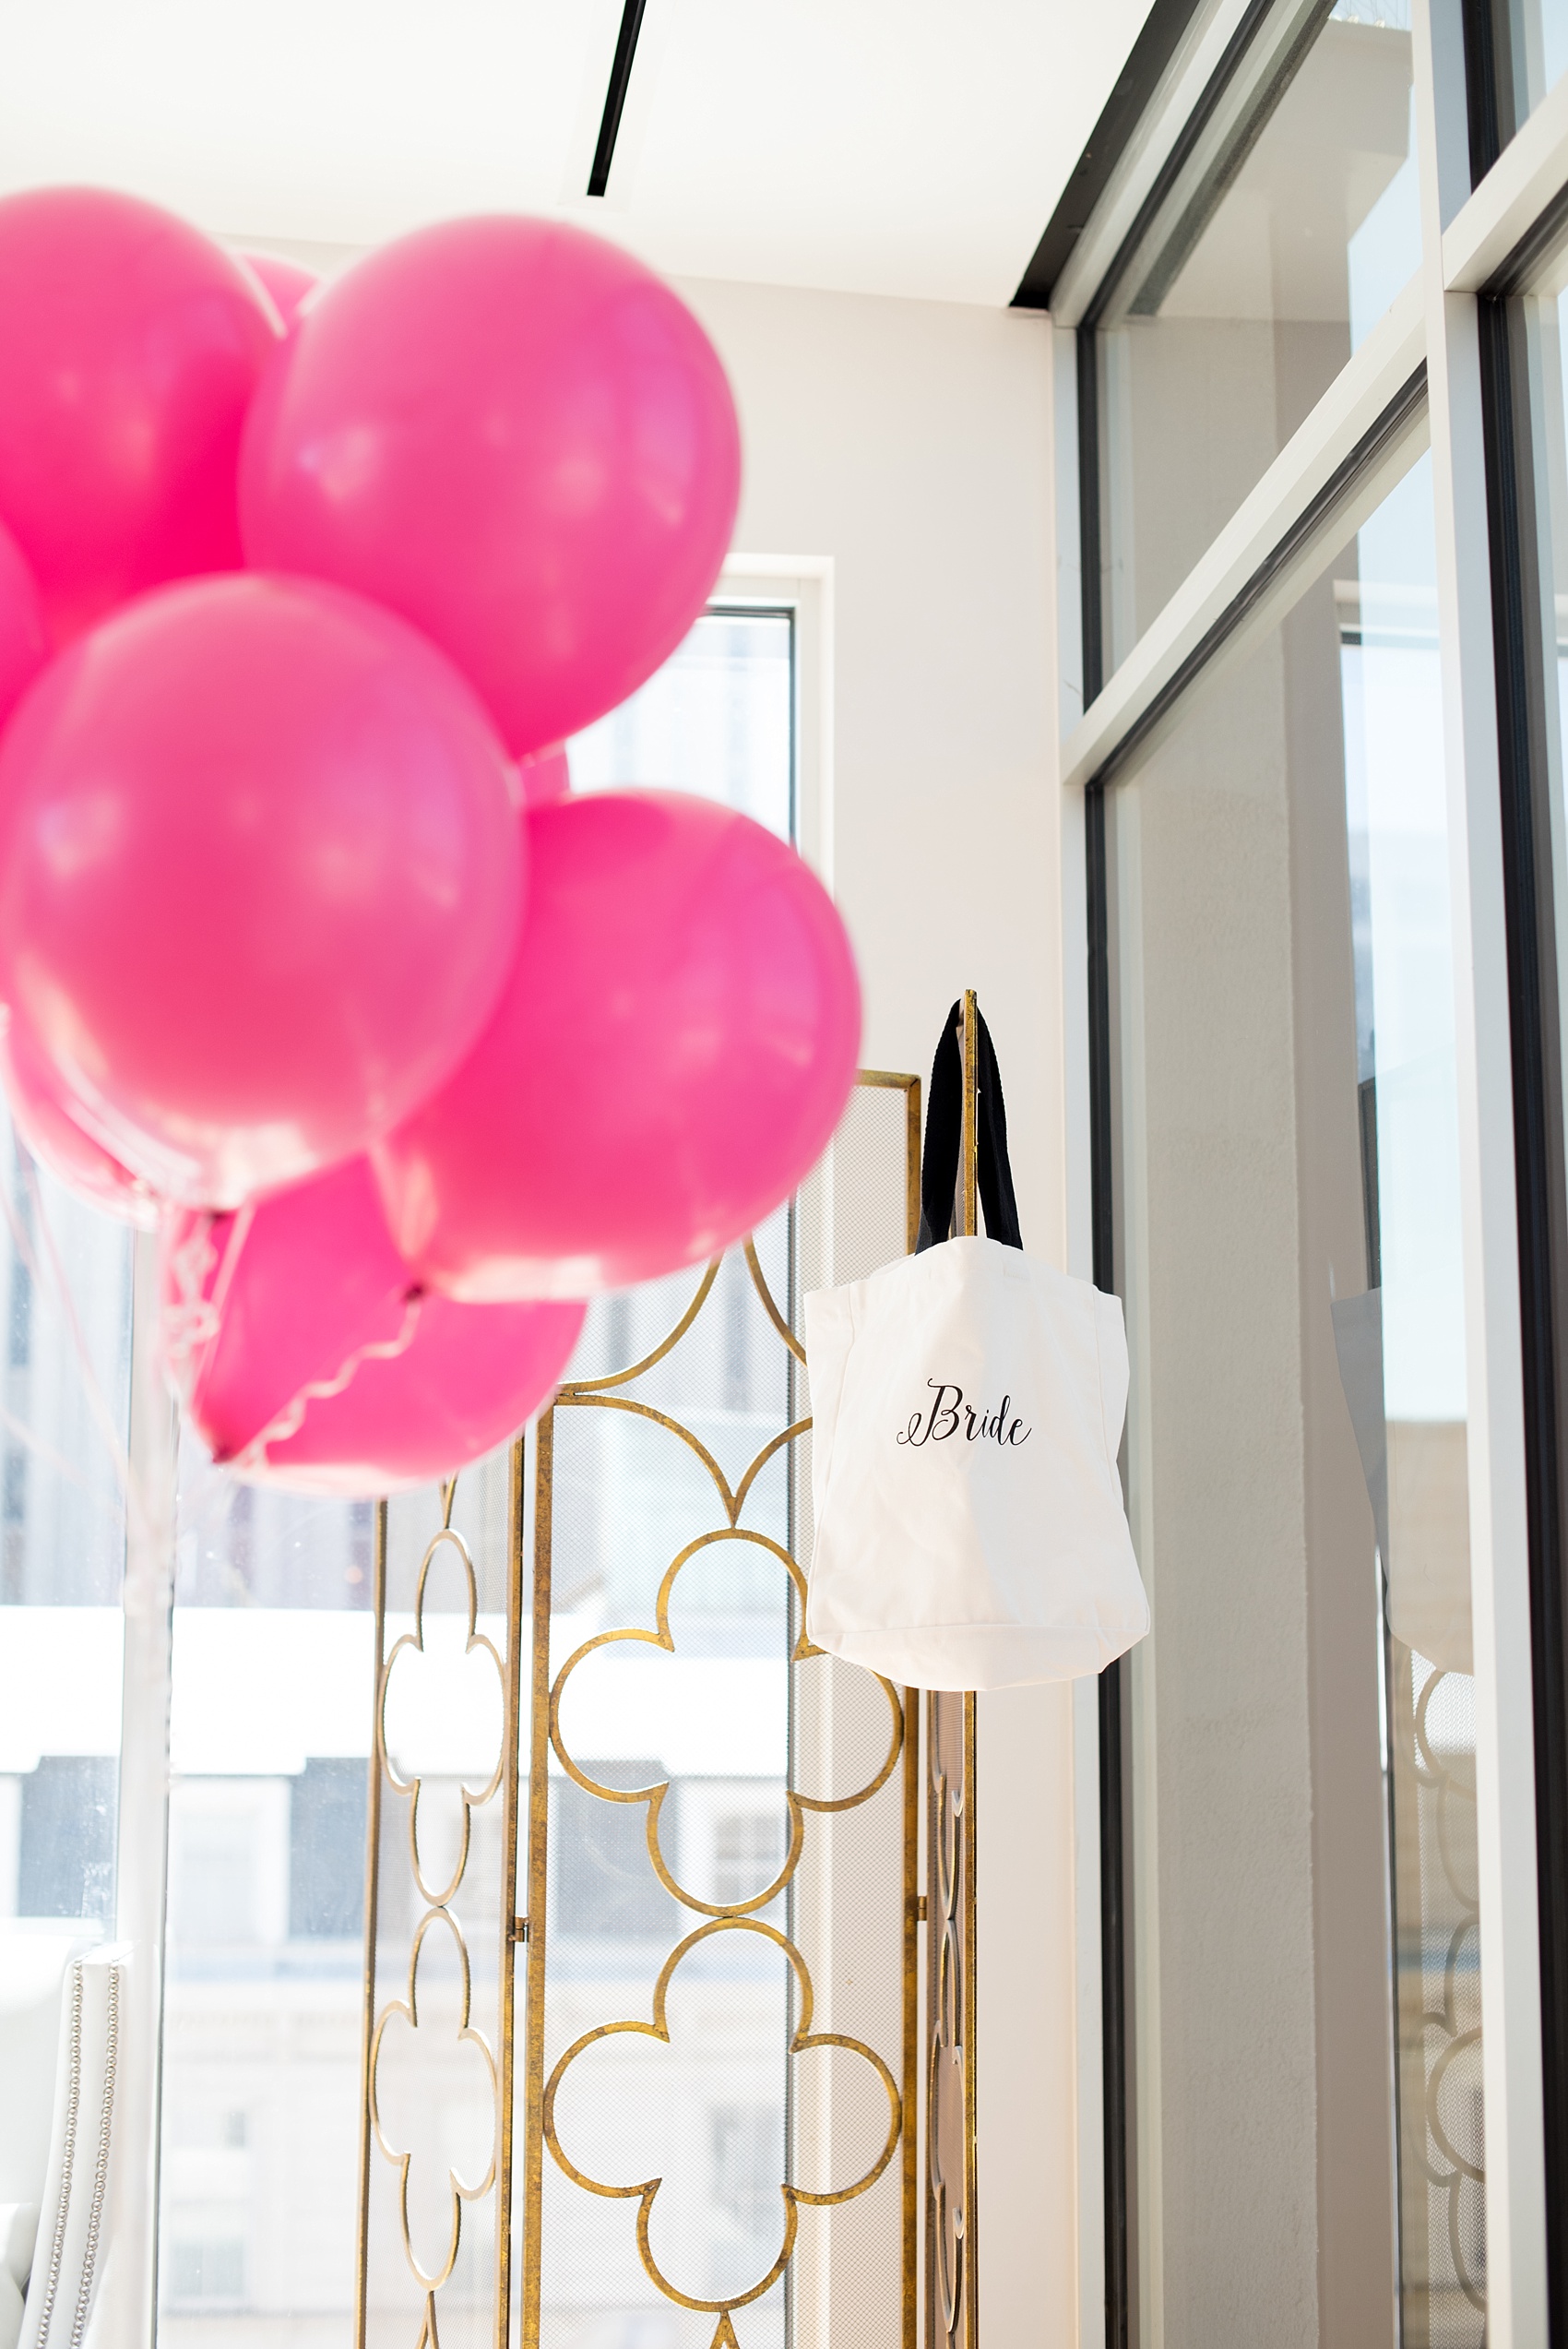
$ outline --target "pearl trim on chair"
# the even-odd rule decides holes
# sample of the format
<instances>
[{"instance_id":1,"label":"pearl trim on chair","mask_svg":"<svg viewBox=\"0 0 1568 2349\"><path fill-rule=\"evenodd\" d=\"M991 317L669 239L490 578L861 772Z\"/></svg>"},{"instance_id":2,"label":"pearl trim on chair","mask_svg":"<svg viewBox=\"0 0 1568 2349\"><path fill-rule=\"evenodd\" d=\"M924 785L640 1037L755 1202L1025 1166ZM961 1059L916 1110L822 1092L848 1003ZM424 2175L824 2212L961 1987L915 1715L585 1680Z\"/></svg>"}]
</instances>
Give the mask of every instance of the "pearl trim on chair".
<instances>
[{"instance_id":1,"label":"pearl trim on chair","mask_svg":"<svg viewBox=\"0 0 1568 2349\"><path fill-rule=\"evenodd\" d=\"M65 2115L63 2123L60 2186L42 2306L29 2349L46 2349L59 2296L74 2188L82 2090L84 2001L84 1961L78 1959L71 1967ZM107 1969L103 2084L92 2186L68 2349L81 2349L88 2320L101 2241L107 2188L117 2069L120 1967L112 1963Z\"/></svg>"},{"instance_id":2,"label":"pearl trim on chair","mask_svg":"<svg viewBox=\"0 0 1568 2349\"><path fill-rule=\"evenodd\" d=\"M68 2082L59 2200L53 2232L46 2291L32 2349L45 2349L58 2290L70 2200L80 2098L83 2002L83 1968L79 1959L72 1965Z\"/></svg>"}]
</instances>

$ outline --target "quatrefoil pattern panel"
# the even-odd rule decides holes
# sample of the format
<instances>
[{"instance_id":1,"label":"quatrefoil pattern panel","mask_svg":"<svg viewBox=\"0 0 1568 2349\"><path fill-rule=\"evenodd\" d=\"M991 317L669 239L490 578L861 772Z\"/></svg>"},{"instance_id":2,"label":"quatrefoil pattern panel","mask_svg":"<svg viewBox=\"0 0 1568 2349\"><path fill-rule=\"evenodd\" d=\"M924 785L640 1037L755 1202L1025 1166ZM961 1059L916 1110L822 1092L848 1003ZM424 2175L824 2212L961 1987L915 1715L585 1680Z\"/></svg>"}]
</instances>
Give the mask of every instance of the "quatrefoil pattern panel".
<instances>
[{"instance_id":1,"label":"quatrefoil pattern panel","mask_svg":"<svg viewBox=\"0 0 1568 2349\"><path fill-rule=\"evenodd\" d=\"M379 2330L408 2307L408 2349L440 2349L444 2325L470 2321L476 2292L502 2293L485 2278L500 2227L507 2121L503 2080L508 2016L496 1995L493 1852L515 1811L516 1765L508 1774L508 1723L515 1721L508 1633L481 1619L474 1541L457 1517L457 1481L443 1486L433 1532L430 1494L381 1508L376 1527L377 1649L384 1653L376 1687L364 2078L366 2147L362 2182L362 2342L373 2302ZM494 1526L496 1462L464 1475L465 1515L482 1536ZM388 1584L403 1596L401 1621L388 1604ZM484 1862L476 1866L478 1820L485 1826ZM493 1590L497 1573L493 1532L487 1568Z\"/></svg>"},{"instance_id":2,"label":"quatrefoil pattern panel","mask_svg":"<svg viewBox=\"0 0 1568 2349\"><path fill-rule=\"evenodd\" d=\"M893 2158L901 2133L902 2109L898 2086L884 2059L864 2042L840 2033L812 2032L814 1985L802 1956L787 1936L760 1919L741 1916L716 1919L688 1934L667 1959L654 1988L651 2021L622 2020L581 2033L559 2058L546 2085L543 2106L544 2139L562 2171L585 2191L610 2199L636 2199L637 2248L644 2267L664 2295L683 2307L726 2317L765 2295L782 2274L795 2246L801 2207L826 2207L853 2200L875 2183ZM800 2020L787 2049L791 2061L815 2051L839 2048L868 2067L885 2093L888 2114L887 2134L873 2160L861 2174L826 2190L809 2190L780 2176L778 2246L775 2258L756 2280L718 2299L690 2294L663 2270L652 2242L657 2200L667 2180L662 2175L625 2183L596 2178L576 2164L563 2145L557 2119L557 2099L572 2068L588 2049L626 2033L671 2045L670 1990L678 1971L693 1951L718 1937L737 1934L761 1936L782 1953L794 1973Z\"/></svg>"},{"instance_id":3,"label":"quatrefoil pattern panel","mask_svg":"<svg viewBox=\"0 0 1568 2349\"><path fill-rule=\"evenodd\" d=\"M530 2024L540 2130L558 2183L531 2207L565 2234L598 2280L595 2297L649 2310L647 2293L713 2325L711 2349L772 2340L785 2272L829 2258L833 2214L872 2192L903 2150L903 2195L878 2222L909 2272L914 2165L905 2125L914 2063L912 2009L883 2011L877 2029L816 2028L815 2015L854 2009L858 1964L895 1994L913 1981L915 1788L906 1766L906 1693L824 1656L806 1639L802 1508L810 1496L796 1231L780 1221L678 1294L664 1330L629 1307L599 1318L606 1340L596 1372L560 1391L540 1473L562 1597L548 1621L552 1669L534 1782L548 1758L552 1794L553 1909ZM863 1888L887 1935L863 1960L832 1959L825 1903L854 1902ZM586 2227L561 2199L564 2188L627 2210ZM559 2307L579 2287L581 2270L554 2271L546 2299ZM857 1850L885 1869L880 1890L850 1881ZM895 1781L869 1844L855 1823ZM624 1954L601 1938L612 1913L622 1919Z\"/></svg>"}]
</instances>

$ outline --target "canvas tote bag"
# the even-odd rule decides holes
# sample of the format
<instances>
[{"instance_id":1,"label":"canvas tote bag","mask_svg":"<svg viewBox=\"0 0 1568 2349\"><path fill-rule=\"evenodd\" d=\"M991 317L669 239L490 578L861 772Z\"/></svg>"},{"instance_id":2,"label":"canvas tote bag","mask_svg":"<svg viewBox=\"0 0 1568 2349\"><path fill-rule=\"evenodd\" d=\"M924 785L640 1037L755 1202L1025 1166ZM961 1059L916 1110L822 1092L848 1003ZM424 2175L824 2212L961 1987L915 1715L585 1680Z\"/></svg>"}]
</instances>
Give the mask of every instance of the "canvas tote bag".
<instances>
[{"instance_id":1,"label":"canvas tote bag","mask_svg":"<svg viewBox=\"0 0 1568 2349\"><path fill-rule=\"evenodd\" d=\"M1004 1109L993 1051L982 1020L978 1035L978 1183L988 1236L950 1238L961 1115L960 1007L954 1007L933 1066L922 1172L920 1251L858 1282L805 1297L805 1342L814 1425L813 1481L815 1534L808 1592L806 1636L819 1648L900 1682L929 1689L981 1690L1093 1675L1142 1637L1150 1618L1126 1523L1117 1459L1129 1383L1121 1301L1024 1254L1007 1155Z\"/></svg>"}]
</instances>

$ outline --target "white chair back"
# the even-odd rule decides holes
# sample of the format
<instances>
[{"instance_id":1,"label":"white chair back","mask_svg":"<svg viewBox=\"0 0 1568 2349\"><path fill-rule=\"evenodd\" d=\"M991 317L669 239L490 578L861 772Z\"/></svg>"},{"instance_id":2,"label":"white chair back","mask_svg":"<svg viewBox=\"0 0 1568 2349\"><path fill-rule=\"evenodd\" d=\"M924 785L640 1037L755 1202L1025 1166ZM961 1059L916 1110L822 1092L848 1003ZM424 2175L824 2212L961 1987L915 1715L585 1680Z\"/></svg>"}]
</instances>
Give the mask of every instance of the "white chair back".
<instances>
[{"instance_id":1,"label":"white chair back","mask_svg":"<svg viewBox=\"0 0 1568 2349\"><path fill-rule=\"evenodd\" d=\"M114 2113L124 1985L130 1951L125 1945L101 1945L72 1960L65 1977L54 2092L54 2105L35 2243L18 2349L80 2349L108 2249L106 2221L114 2137Z\"/></svg>"}]
</instances>

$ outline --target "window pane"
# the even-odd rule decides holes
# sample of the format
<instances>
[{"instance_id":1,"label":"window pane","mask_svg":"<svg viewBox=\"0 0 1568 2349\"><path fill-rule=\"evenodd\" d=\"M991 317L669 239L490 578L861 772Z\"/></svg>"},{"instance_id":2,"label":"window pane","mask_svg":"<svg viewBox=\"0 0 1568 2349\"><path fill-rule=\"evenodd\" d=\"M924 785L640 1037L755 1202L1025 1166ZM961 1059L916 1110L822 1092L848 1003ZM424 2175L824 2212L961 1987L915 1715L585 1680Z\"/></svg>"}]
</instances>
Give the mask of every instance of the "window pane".
<instances>
[{"instance_id":1,"label":"window pane","mask_svg":"<svg viewBox=\"0 0 1568 2349\"><path fill-rule=\"evenodd\" d=\"M1170 733L1111 794L1119 1136L1119 1244L1134 1366L1127 1451L1131 1509L1154 1626L1128 1665L1137 2292L1169 2340L1273 2339L1282 2307L1298 2311L1302 2338L1394 2341L1387 2278L1399 2274L1403 2340L1479 2346L1485 2332L1485 2260L1464 1341L1452 968L1430 460L1422 459L1260 646L1202 685Z\"/></svg>"},{"instance_id":2,"label":"window pane","mask_svg":"<svg viewBox=\"0 0 1568 2349\"><path fill-rule=\"evenodd\" d=\"M676 789L716 799L738 808L786 839L793 837L792 777L792 619L785 611L717 610L703 614L674 655L638 693L570 744L573 787L586 792L634 785Z\"/></svg>"},{"instance_id":3,"label":"window pane","mask_svg":"<svg viewBox=\"0 0 1568 2349\"><path fill-rule=\"evenodd\" d=\"M180 1446L160 2191L160 2343L211 2349L233 2341L236 2319L256 2344L348 2338L353 2303L362 2024L366 1796L374 1684L372 1504L305 1499L244 1485L214 1467L187 1432Z\"/></svg>"},{"instance_id":4,"label":"window pane","mask_svg":"<svg viewBox=\"0 0 1568 2349\"><path fill-rule=\"evenodd\" d=\"M1568 0L1509 0L1508 7L1489 12L1497 46L1496 77L1503 119L1499 127L1504 142L1538 106L1568 66Z\"/></svg>"},{"instance_id":5,"label":"window pane","mask_svg":"<svg viewBox=\"0 0 1568 2349\"><path fill-rule=\"evenodd\" d=\"M21 1151L0 1107L0 1921L32 1933L79 1922L84 1943L113 1930L123 1640L124 1499L129 1389L131 1235L125 1227L73 1198ZM8 1937L0 1940L0 1997L3 1993Z\"/></svg>"},{"instance_id":6,"label":"window pane","mask_svg":"<svg viewBox=\"0 0 1568 2349\"><path fill-rule=\"evenodd\" d=\"M1413 134L1409 0L1339 0L1332 14L1284 6L1262 28L1178 180L1121 270L1099 324L1105 626L1108 669L1122 661L1416 269L1420 247Z\"/></svg>"}]
</instances>

